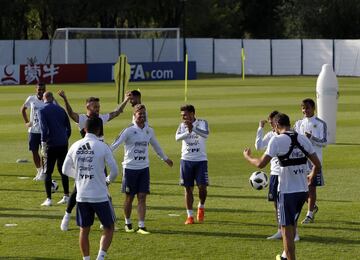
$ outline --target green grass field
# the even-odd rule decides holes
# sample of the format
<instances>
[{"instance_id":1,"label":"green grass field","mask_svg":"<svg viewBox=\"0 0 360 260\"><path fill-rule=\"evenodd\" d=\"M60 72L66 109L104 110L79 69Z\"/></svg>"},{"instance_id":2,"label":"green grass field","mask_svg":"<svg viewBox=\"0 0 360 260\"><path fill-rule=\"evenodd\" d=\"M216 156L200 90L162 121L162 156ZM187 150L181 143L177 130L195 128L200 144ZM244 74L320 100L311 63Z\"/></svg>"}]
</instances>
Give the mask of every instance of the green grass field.
<instances>
[{"instance_id":1,"label":"green grass field","mask_svg":"<svg viewBox=\"0 0 360 260\"><path fill-rule=\"evenodd\" d=\"M248 178L255 169L242 158L242 151L246 146L254 147L254 139L259 120L264 119L274 109L287 113L293 121L302 117L300 103L303 98L310 97L315 99L316 77L251 77L243 81L239 78L201 79L189 82L189 92L188 103L192 103L197 109L197 116L208 120L211 132L207 144L210 183L206 208L206 223L184 226L186 215L183 197L183 189L178 186L179 173L180 143L175 142L174 134L180 121L179 106L184 103L183 83L179 81L132 83L131 88L140 89L143 96L143 103L147 106L150 124L155 130L157 137L165 152L174 162L173 169L168 167L151 152L151 194L148 199L146 227L153 233L147 236L124 233L123 228L122 208L123 196L120 192L121 177L110 187L120 229L115 234L107 259L275 259L275 255L282 252L282 241L269 241L264 239L276 231L273 207L266 199L267 191L254 191L249 185ZM20 108L27 96L34 94L34 86L0 86L0 141L0 259L81 259L78 243L78 230L73 216L68 233L60 231L59 225L65 209L65 205L55 205L47 209L39 205L46 199L43 184L32 181L35 171L28 148L27 133L20 112ZM358 78L339 78L340 94L337 118L337 143L324 149L324 170L326 186L318 190L318 203L320 210L316 217L316 223L299 227L301 241L296 243L297 259L359 259L360 249L359 154L360 150L359 111L360 90ZM55 92L64 88L75 112L83 113L85 109L85 98L89 96L100 96L103 113L112 111L116 106L114 84L68 84L64 85L49 85L48 90ZM119 132L131 122L131 108L126 106L125 112L105 126L105 138L108 143L112 142ZM91 233L91 257L95 260L100 234L99 224L96 220ZM70 144L80 137L74 122ZM62 197L61 186L53 196L55 203ZM120 148L115 155L119 165L122 160L123 152ZM16 164L17 158L27 158L31 163ZM53 177L60 183L60 175L55 170ZM137 223L137 211L133 210L133 222ZM13 228L4 225L17 223ZM23 180L17 177L30 177ZM300 218L304 217L305 209Z\"/></svg>"}]
</instances>

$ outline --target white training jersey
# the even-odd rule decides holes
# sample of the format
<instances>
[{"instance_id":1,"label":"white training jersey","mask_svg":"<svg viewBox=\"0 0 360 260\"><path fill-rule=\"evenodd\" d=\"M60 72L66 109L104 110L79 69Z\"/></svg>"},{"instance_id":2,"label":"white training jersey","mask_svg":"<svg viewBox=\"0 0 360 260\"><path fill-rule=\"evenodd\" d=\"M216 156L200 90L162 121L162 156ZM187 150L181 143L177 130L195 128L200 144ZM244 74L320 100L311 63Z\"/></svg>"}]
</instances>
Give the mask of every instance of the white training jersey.
<instances>
[{"instance_id":1,"label":"white training jersey","mask_svg":"<svg viewBox=\"0 0 360 260\"><path fill-rule=\"evenodd\" d=\"M202 119L196 119L193 123L192 133L190 133L186 125L182 122L177 129L175 137L176 141L182 141L182 151L181 158L182 160L197 161L207 161L206 144L206 140L209 134L209 129L207 121Z\"/></svg>"},{"instance_id":2,"label":"white training jersey","mask_svg":"<svg viewBox=\"0 0 360 260\"><path fill-rule=\"evenodd\" d=\"M307 162L303 164L283 167L280 166L279 181L278 190L282 193L307 192L308 190L307 173L308 175L308 167ZM284 134L280 134L272 137L268 145L267 149L265 153L271 157L276 157L287 154L289 150L291 143L291 139L288 135ZM311 143L308 138L302 135L298 134L297 139L300 145L310 154L314 154L315 151ZM305 157L303 153L299 148L294 148L289 158L300 158Z\"/></svg>"},{"instance_id":3,"label":"white training jersey","mask_svg":"<svg viewBox=\"0 0 360 260\"><path fill-rule=\"evenodd\" d=\"M37 95L32 95L27 98L24 104L24 107L29 108L30 108L30 115L29 122L31 123L31 127L28 128L28 132L31 133L41 133L40 128L40 117L39 110L46 105L45 104L42 99L38 99Z\"/></svg>"},{"instance_id":4,"label":"white training jersey","mask_svg":"<svg viewBox=\"0 0 360 260\"><path fill-rule=\"evenodd\" d=\"M301 120L296 121L294 128L295 131L304 136L306 131L312 135L310 139L311 142L320 161L321 163L322 161L322 148L326 146L327 144L327 127L326 123L322 120L315 116L309 118L305 117Z\"/></svg>"},{"instance_id":5,"label":"white training jersey","mask_svg":"<svg viewBox=\"0 0 360 260\"><path fill-rule=\"evenodd\" d=\"M80 131L81 130L85 128L85 126L86 122L88 118L89 117L85 114L79 114L79 123L78 121L77 125ZM103 125L105 125L109 120L110 115L109 113L107 114L99 114L98 116L101 120L102 118Z\"/></svg>"},{"instance_id":6,"label":"white training jersey","mask_svg":"<svg viewBox=\"0 0 360 260\"><path fill-rule=\"evenodd\" d=\"M150 143L154 150L161 159L165 161L169 158L164 154L155 136L154 131L150 126L145 125L144 128L140 128L135 124L131 124L130 126L123 130L111 145L110 147L112 151L116 150L119 146L124 143L124 159L122 163L123 168L136 170L143 169L149 167L149 160L148 149Z\"/></svg>"},{"instance_id":7,"label":"white training jersey","mask_svg":"<svg viewBox=\"0 0 360 260\"><path fill-rule=\"evenodd\" d=\"M110 149L104 142L98 140L97 136L93 134L87 133L84 138L74 143L70 148L66 156L62 169L64 174L75 179L77 190L76 202L101 202L108 201L108 191L106 183L107 179L110 182L114 181L118 173L118 167ZM107 178L104 172L105 164L110 167L110 174Z\"/></svg>"},{"instance_id":8,"label":"white training jersey","mask_svg":"<svg viewBox=\"0 0 360 260\"><path fill-rule=\"evenodd\" d=\"M260 126L257 130L256 138L255 142L255 146L256 150L265 150L267 147L270 140L273 136L277 135L275 131L270 131L263 136L263 128L261 127ZM280 169L280 168L277 157L273 157L270 162L271 167L270 168L270 175L279 175Z\"/></svg>"}]
</instances>

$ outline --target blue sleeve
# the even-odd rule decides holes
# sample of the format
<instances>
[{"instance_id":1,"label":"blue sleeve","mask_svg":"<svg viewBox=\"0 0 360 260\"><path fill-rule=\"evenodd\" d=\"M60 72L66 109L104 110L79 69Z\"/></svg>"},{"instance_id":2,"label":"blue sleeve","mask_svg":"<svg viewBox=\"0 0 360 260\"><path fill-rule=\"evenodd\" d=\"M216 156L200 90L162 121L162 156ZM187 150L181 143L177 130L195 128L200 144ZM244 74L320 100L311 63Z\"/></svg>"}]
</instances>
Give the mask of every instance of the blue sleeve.
<instances>
[{"instance_id":1,"label":"blue sleeve","mask_svg":"<svg viewBox=\"0 0 360 260\"><path fill-rule=\"evenodd\" d=\"M71 134L71 125L69 119L69 118L66 112L64 110L65 120L65 125L68 139L70 138Z\"/></svg>"},{"instance_id":2,"label":"blue sleeve","mask_svg":"<svg viewBox=\"0 0 360 260\"><path fill-rule=\"evenodd\" d=\"M48 139L48 135L49 131L48 126L46 119L46 117L43 109L40 109L39 113L40 117L40 120L41 142L46 142Z\"/></svg>"}]
</instances>

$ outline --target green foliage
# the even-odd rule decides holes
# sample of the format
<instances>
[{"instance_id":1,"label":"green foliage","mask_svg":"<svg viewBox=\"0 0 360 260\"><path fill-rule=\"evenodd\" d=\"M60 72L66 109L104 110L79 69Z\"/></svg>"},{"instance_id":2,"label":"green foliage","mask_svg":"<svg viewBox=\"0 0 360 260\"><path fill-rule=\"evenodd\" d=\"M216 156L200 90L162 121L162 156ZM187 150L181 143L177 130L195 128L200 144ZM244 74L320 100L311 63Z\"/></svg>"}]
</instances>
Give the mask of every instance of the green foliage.
<instances>
[{"instance_id":1,"label":"green foliage","mask_svg":"<svg viewBox=\"0 0 360 260\"><path fill-rule=\"evenodd\" d=\"M277 109L288 114L292 122L301 117L300 102L305 97L315 98L315 77L249 77L243 81L238 78L206 79L204 75L202 79L190 81L188 102L195 105L198 117L208 119L211 132L207 144L209 160L209 175L211 184L206 205L206 220L204 224L184 225L186 214L184 207L183 189L178 186L178 174L181 143L175 142L174 135L180 120L179 106L183 103L183 81L132 83L132 88L141 90L144 104L148 107L150 125L154 127L158 139L164 150L176 164L170 169L151 152L151 194L148 199L148 207L146 224L152 235L126 234L123 230L122 206L124 197L120 192L121 176L110 187L118 220L117 225L120 229L115 234L107 259L272 259L283 250L281 241L269 241L264 238L276 232L273 205L266 201L266 191L252 191L247 179L256 169L243 160L242 151L245 147L253 147L258 121L265 118L271 110ZM27 134L19 110L26 97L34 93L34 86L1 86L0 91L0 101L2 105L0 122L0 254L3 259L80 259L78 244L78 230L73 216L69 232L61 232L59 226L65 209L64 205L55 205L49 208L39 207L45 198L44 185L31 180L35 173L33 163L17 164L15 159L26 158L31 162L31 155L27 148ZM298 259L357 259L360 253L359 221L359 170L358 155L360 151L360 133L358 129L360 91L357 78L339 78L340 94L337 118L337 144L324 148L324 170L326 186L318 190L318 203L320 210L316 217L316 223L307 226L299 225L300 240L296 245ZM47 89L55 93L60 89L65 89L74 111L85 112L85 98L91 95L100 97L102 113L112 111L116 106L114 85L106 84L49 85ZM105 126L106 141L110 143L131 120L131 107L126 107L125 112ZM91 234L91 253L92 259L96 254L100 237L99 222L95 221ZM73 132L71 143L80 138L76 126L72 122ZM120 148L115 154L119 166L124 152ZM61 199L61 185L53 197L55 202ZM137 223L136 208L134 207L132 219ZM60 183L60 177L55 170L53 177ZM17 227L4 227L15 222ZM305 208L299 219L304 218ZM19 179L20 175L30 179ZM254 151L259 157L262 152ZM57 98L62 106L63 100Z\"/></svg>"}]
</instances>

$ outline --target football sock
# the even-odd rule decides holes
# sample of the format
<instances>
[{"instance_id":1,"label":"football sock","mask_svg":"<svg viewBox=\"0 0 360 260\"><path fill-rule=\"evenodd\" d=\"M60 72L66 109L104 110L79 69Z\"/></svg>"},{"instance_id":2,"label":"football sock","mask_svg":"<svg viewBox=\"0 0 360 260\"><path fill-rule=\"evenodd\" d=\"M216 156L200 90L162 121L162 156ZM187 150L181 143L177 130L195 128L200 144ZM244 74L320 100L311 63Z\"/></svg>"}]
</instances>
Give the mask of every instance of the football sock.
<instances>
[{"instance_id":1,"label":"football sock","mask_svg":"<svg viewBox=\"0 0 360 260\"><path fill-rule=\"evenodd\" d=\"M282 257L286 259L287 257L285 252L284 250L281 256Z\"/></svg>"},{"instance_id":2,"label":"football sock","mask_svg":"<svg viewBox=\"0 0 360 260\"><path fill-rule=\"evenodd\" d=\"M132 224L131 219L129 218L125 218L125 224Z\"/></svg>"},{"instance_id":3,"label":"football sock","mask_svg":"<svg viewBox=\"0 0 360 260\"><path fill-rule=\"evenodd\" d=\"M138 227L140 228L144 228L145 226L145 222L143 221L138 221Z\"/></svg>"},{"instance_id":4,"label":"football sock","mask_svg":"<svg viewBox=\"0 0 360 260\"><path fill-rule=\"evenodd\" d=\"M205 206L203 203L202 205L199 201L198 208L204 208Z\"/></svg>"},{"instance_id":5,"label":"football sock","mask_svg":"<svg viewBox=\"0 0 360 260\"><path fill-rule=\"evenodd\" d=\"M187 215L188 217L192 217L193 215L193 210L187 210Z\"/></svg>"},{"instance_id":6,"label":"football sock","mask_svg":"<svg viewBox=\"0 0 360 260\"><path fill-rule=\"evenodd\" d=\"M37 168L37 172L40 173L42 172L42 168Z\"/></svg>"},{"instance_id":7,"label":"football sock","mask_svg":"<svg viewBox=\"0 0 360 260\"><path fill-rule=\"evenodd\" d=\"M307 211L307 216L311 217L312 219L313 217L313 211Z\"/></svg>"},{"instance_id":8,"label":"football sock","mask_svg":"<svg viewBox=\"0 0 360 260\"><path fill-rule=\"evenodd\" d=\"M97 260L101 260L105 259L105 257L107 253L104 251L100 249L98 253L98 255L96 259Z\"/></svg>"},{"instance_id":9,"label":"football sock","mask_svg":"<svg viewBox=\"0 0 360 260\"><path fill-rule=\"evenodd\" d=\"M85 256L84 255L83 260L90 260L90 256Z\"/></svg>"}]
</instances>

